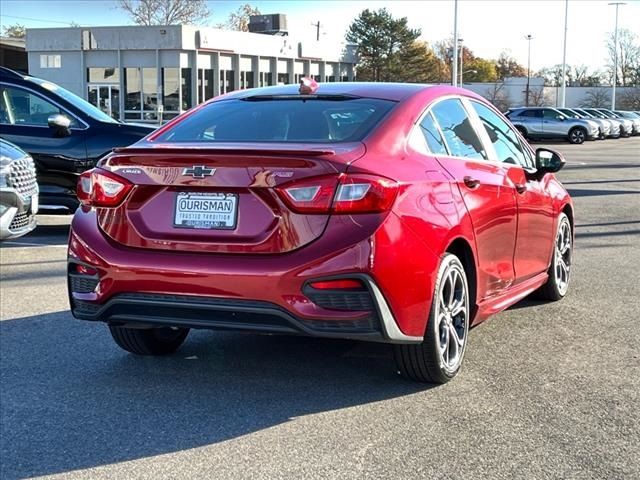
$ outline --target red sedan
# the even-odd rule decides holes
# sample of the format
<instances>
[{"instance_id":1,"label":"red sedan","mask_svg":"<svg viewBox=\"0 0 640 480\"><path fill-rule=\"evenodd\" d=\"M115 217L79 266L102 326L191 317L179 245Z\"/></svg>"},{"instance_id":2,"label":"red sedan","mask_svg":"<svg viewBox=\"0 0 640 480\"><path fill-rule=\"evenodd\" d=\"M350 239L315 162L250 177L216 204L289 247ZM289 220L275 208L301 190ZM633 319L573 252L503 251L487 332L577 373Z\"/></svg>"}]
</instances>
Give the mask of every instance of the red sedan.
<instances>
[{"instance_id":1,"label":"red sedan","mask_svg":"<svg viewBox=\"0 0 640 480\"><path fill-rule=\"evenodd\" d=\"M560 300L568 290L573 242L573 207L569 195L553 174L565 164L560 154L540 147L535 152L493 105L469 91L443 86L396 84L343 83L297 86L281 86L235 92L215 99L189 111L131 147L116 150L79 178L78 195L82 203L73 220L69 243L69 290L73 315L80 319L106 322L117 345L141 356L169 354L179 349L191 328L226 329L364 340L393 344L398 371L413 380L443 383L457 375L463 361L469 328L535 292L548 300Z\"/></svg>"}]
</instances>

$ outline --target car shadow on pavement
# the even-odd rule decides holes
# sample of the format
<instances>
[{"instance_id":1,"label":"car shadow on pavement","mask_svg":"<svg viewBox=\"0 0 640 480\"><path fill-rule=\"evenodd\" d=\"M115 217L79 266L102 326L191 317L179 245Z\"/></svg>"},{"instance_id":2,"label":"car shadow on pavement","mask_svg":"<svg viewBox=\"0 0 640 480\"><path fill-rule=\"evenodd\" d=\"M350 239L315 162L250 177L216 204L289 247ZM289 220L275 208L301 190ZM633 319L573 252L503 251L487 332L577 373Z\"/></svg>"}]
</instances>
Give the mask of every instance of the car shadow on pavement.
<instances>
[{"instance_id":1,"label":"car shadow on pavement","mask_svg":"<svg viewBox=\"0 0 640 480\"><path fill-rule=\"evenodd\" d=\"M573 198L591 196L623 195L640 194L640 191L636 190L625 190L589 189L585 189L567 188L568 191Z\"/></svg>"},{"instance_id":2,"label":"car shadow on pavement","mask_svg":"<svg viewBox=\"0 0 640 480\"><path fill-rule=\"evenodd\" d=\"M0 248L14 248L22 246L30 246L34 244L43 245L66 245L68 241L69 229L69 224L48 224L43 225L39 224L34 231L17 239L13 239L0 243Z\"/></svg>"},{"instance_id":3,"label":"car shadow on pavement","mask_svg":"<svg viewBox=\"0 0 640 480\"><path fill-rule=\"evenodd\" d=\"M73 320L68 310L49 314L0 322L2 345L1 379L2 383L2 479L61 473L209 445L284 423L295 417L351 407L424 391L431 387L405 381L396 374L389 345L281 336L265 336L222 332L192 331L182 349L174 355L160 358L136 357L118 349L112 341L105 325Z\"/></svg>"}]
</instances>

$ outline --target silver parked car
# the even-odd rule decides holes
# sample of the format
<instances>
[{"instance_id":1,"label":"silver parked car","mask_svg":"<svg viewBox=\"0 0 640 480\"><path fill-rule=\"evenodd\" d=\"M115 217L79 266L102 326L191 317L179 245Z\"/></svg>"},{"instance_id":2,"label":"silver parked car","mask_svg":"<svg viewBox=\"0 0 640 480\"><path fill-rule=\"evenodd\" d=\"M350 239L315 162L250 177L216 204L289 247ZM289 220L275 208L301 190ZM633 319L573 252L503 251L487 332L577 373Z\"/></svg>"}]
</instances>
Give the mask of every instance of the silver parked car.
<instances>
[{"instance_id":1,"label":"silver parked car","mask_svg":"<svg viewBox=\"0 0 640 480\"><path fill-rule=\"evenodd\" d=\"M633 122L618 115L612 111L608 109L604 108L598 108L597 110L601 112L609 118L617 120L622 123L622 128L621 132L622 136L628 137L632 135L634 130Z\"/></svg>"},{"instance_id":2,"label":"silver parked car","mask_svg":"<svg viewBox=\"0 0 640 480\"><path fill-rule=\"evenodd\" d=\"M584 110L593 115L600 118L609 119L612 123L617 124L619 128L620 136L629 136L631 133L627 133L625 123L621 120L612 115L607 114L598 108L584 108Z\"/></svg>"},{"instance_id":3,"label":"silver parked car","mask_svg":"<svg viewBox=\"0 0 640 480\"><path fill-rule=\"evenodd\" d=\"M35 229L36 225L35 215L38 210L38 186L36 180L35 165L31 157L17 146L5 140L0 137L0 241L21 236Z\"/></svg>"},{"instance_id":4,"label":"silver parked car","mask_svg":"<svg viewBox=\"0 0 640 480\"><path fill-rule=\"evenodd\" d=\"M605 116L599 112L591 113L583 108L573 108L572 110L583 115L584 116L580 118L587 118L591 120L599 121L604 122L608 124L610 128L610 132L608 137L613 138L619 138L621 133L621 124L619 121L610 119Z\"/></svg>"},{"instance_id":5,"label":"silver parked car","mask_svg":"<svg viewBox=\"0 0 640 480\"><path fill-rule=\"evenodd\" d=\"M574 144L580 144L589 139L596 139L599 135L599 127L597 123L586 119L578 119L567 116L555 108L545 107L521 107L508 110L507 115L517 129L526 137L531 139L544 138L563 138Z\"/></svg>"},{"instance_id":6,"label":"silver parked car","mask_svg":"<svg viewBox=\"0 0 640 480\"><path fill-rule=\"evenodd\" d=\"M580 113L574 109L568 108L557 108L557 110L571 118L580 119L586 119L594 122L598 124L599 130L599 134L598 138L603 139L607 138L610 134L611 130L611 124L608 120L596 118L590 116L585 113Z\"/></svg>"},{"instance_id":7,"label":"silver parked car","mask_svg":"<svg viewBox=\"0 0 640 480\"><path fill-rule=\"evenodd\" d=\"M633 123L633 135L640 135L640 114L631 111L615 110L614 113L620 117L629 120Z\"/></svg>"}]
</instances>

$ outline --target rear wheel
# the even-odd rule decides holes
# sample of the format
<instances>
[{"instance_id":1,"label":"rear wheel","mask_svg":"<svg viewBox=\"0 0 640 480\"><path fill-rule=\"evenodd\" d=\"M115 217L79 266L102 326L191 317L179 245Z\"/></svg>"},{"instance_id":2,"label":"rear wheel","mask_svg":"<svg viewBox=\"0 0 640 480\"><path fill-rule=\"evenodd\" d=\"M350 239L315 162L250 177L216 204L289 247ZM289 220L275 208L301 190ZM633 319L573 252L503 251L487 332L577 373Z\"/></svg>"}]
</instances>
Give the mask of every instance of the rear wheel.
<instances>
[{"instance_id":1,"label":"rear wheel","mask_svg":"<svg viewBox=\"0 0 640 480\"><path fill-rule=\"evenodd\" d=\"M151 356L166 355L173 353L180 347L186 338L189 332L189 328L171 328L167 327L146 329L139 329L116 326L109 326L110 332L116 344L126 351L139 355L147 355Z\"/></svg>"},{"instance_id":2,"label":"rear wheel","mask_svg":"<svg viewBox=\"0 0 640 480\"><path fill-rule=\"evenodd\" d=\"M461 367L465 351L470 317L469 295L467 277L460 260L454 254L446 254L441 263L438 274L430 313L423 342L420 344L394 345L394 354L399 374L416 381L443 384L455 377Z\"/></svg>"},{"instance_id":3,"label":"rear wheel","mask_svg":"<svg viewBox=\"0 0 640 480\"><path fill-rule=\"evenodd\" d=\"M526 128L525 128L521 126L516 126L516 128L525 139L527 139L527 132Z\"/></svg>"},{"instance_id":4,"label":"rear wheel","mask_svg":"<svg viewBox=\"0 0 640 480\"><path fill-rule=\"evenodd\" d=\"M568 138L569 142L573 144L581 144L585 141L587 137L587 133L585 129L581 127L574 127L569 131Z\"/></svg>"},{"instance_id":5,"label":"rear wheel","mask_svg":"<svg viewBox=\"0 0 640 480\"><path fill-rule=\"evenodd\" d=\"M540 289L537 296L546 300L556 301L562 299L568 291L572 258L572 246L573 236L570 221L565 213L561 213L559 218L553 257L548 273L549 278L545 284Z\"/></svg>"}]
</instances>

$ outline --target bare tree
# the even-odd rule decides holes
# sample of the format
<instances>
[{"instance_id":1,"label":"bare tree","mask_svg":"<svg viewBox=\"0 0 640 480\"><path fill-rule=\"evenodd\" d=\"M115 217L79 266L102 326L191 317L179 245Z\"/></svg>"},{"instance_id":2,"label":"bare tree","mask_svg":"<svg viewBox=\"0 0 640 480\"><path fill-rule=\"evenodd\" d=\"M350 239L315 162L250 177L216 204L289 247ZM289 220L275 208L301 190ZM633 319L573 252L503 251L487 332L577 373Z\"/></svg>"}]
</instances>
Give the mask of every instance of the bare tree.
<instances>
[{"instance_id":1,"label":"bare tree","mask_svg":"<svg viewBox=\"0 0 640 480\"><path fill-rule=\"evenodd\" d=\"M550 103L549 97L547 92L545 91L544 87L534 88L530 89L529 98L529 102L530 106L545 106Z\"/></svg>"},{"instance_id":2,"label":"bare tree","mask_svg":"<svg viewBox=\"0 0 640 480\"><path fill-rule=\"evenodd\" d=\"M15 24L6 26L3 26L3 36L11 38L17 38L24 39L26 36L26 30L24 25L19 24Z\"/></svg>"},{"instance_id":3,"label":"bare tree","mask_svg":"<svg viewBox=\"0 0 640 480\"><path fill-rule=\"evenodd\" d=\"M209 17L210 13L205 0L118 0L117 6L126 12L137 25L161 25L184 24L197 24L203 22Z\"/></svg>"},{"instance_id":4,"label":"bare tree","mask_svg":"<svg viewBox=\"0 0 640 480\"><path fill-rule=\"evenodd\" d=\"M640 111L640 88L637 87L632 89L626 89L621 92L617 100L617 106L622 109L629 110Z\"/></svg>"},{"instance_id":5,"label":"bare tree","mask_svg":"<svg viewBox=\"0 0 640 480\"><path fill-rule=\"evenodd\" d=\"M585 97L581 103L581 107L602 108L609 107L611 100L611 95L608 89L604 88L592 88L586 92Z\"/></svg>"},{"instance_id":6,"label":"bare tree","mask_svg":"<svg viewBox=\"0 0 640 480\"><path fill-rule=\"evenodd\" d=\"M631 86L637 71L640 67L640 45L637 41L637 37L635 33L628 29L618 29L618 43L617 54L618 60L617 64L618 68L618 84L622 86ZM609 54L609 69L611 78L613 79L613 71L615 56L615 37L614 33L610 33L607 42L607 47Z\"/></svg>"},{"instance_id":7,"label":"bare tree","mask_svg":"<svg viewBox=\"0 0 640 480\"><path fill-rule=\"evenodd\" d=\"M488 100L501 111L504 112L511 107L511 101L508 92L505 88L504 83L495 83L492 87L488 88L485 92L484 97Z\"/></svg>"},{"instance_id":8,"label":"bare tree","mask_svg":"<svg viewBox=\"0 0 640 480\"><path fill-rule=\"evenodd\" d=\"M231 12L226 22L216 26L219 28L230 30L244 31L245 32L249 31L249 24L250 16L257 15L261 15L259 8L246 3L238 8L235 12Z\"/></svg>"}]
</instances>

